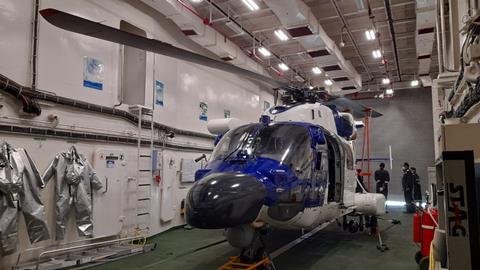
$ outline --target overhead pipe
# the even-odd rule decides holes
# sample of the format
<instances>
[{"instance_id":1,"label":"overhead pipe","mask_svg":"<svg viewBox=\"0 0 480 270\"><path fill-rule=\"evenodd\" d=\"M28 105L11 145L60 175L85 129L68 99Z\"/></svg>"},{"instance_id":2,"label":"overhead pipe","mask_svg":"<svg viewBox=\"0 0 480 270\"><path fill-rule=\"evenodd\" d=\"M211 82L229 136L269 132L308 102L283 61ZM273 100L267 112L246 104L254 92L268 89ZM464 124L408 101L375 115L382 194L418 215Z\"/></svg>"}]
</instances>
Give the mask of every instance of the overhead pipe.
<instances>
[{"instance_id":1,"label":"overhead pipe","mask_svg":"<svg viewBox=\"0 0 480 270\"><path fill-rule=\"evenodd\" d=\"M137 116L127 111L77 100L59 96L51 92L39 91L33 91L31 88L25 87L6 77L0 74L0 90L2 90L17 98L24 96L32 99L36 99L85 110L97 113L119 117L133 124L137 124L139 120ZM172 132L176 134L181 135L200 138L212 139L215 137L208 134L197 132L179 129L167 126L158 122L154 122L154 127L165 132ZM141 126L149 129L151 125L151 121L145 120L141 120Z\"/></svg>"},{"instance_id":2,"label":"overhead pipe","mask_svg":"<svg viewBox=\"0 0 480 270\"><path fill-rule=\"evenodd\" d=\"M399 81L402 81L400 66L399 62L398 51L395 35L395 32L393 22L393 18L391 9L390 0L384 0L385 8L386 13L389 24L390 33L392 37L392 39L394 50L394 59L396 64L397 74Z\"/></svg>"},{"instance_id":3,"label":"overhead pipe","mask_svg":"<svg viewBox=\"0 0 480 270\"><path fill-rule=\"evenodd\" d=\"M225 16L230 19L231 23L232 22L239 27L256 42L259 44L262 44L262 40L261 42L257 37L255 37L253 33L243 27L236 19L229 17L229 14L225 11L218 5L211 0L206 0L221 13ZM300 72L295 69L290 67L290 68L296 75L301 77L304 81L308 81L308 79L303 76ZM273 52L271 52L272 56L273 56L278 60L282 63L283 61L280 56L276 54Z\"/></svg>"},{"instance_id":4,"label":"overhead pipe","mask_svg":"<svg viewBox=\"0 0 480 270\"><path fill-rule=\"evenodd\" d=\"M40 0L35 0L34 5L34 10L32 26L32 63L31 61L32 67L32 77L31 88L34 92L36 90L37 80L37 70L38 70L37 66L38 44L39 22L38 18L39 12Z\"/></svg>"},{"instance_id":5,"label":"overhead pipe","mask_svg":"<svg viewBox=\"0 0 480 270\"><path fill-rule=\"evenodd\" d=\"M335 8L337 14L340 18L342 22L346 29L350 39L357 54L360 59L363 66L366 72L369 77L369 81L373 79L373 76L370 71L362 55L361 54L354 38L343 15L338 6L335 0L331 0L331 2Z\"/></svg>"},{"instance_id":6,"label":"overhead pipe","mask_svg":"<svg viewBox=\"0 0 480 270\"><path fill-rule=\"evenodd\" d=\"M439 2L441 0L436 0L436 25L437 53L438 60L439 74L443 73L444 71L444 66L442 54L443 54L442 49L443 49L441 43L441 35L445 34L444 33L440 33L440 21L439 10L440 12L439 5L440 5Z\"/></svg>"}]
</instances>

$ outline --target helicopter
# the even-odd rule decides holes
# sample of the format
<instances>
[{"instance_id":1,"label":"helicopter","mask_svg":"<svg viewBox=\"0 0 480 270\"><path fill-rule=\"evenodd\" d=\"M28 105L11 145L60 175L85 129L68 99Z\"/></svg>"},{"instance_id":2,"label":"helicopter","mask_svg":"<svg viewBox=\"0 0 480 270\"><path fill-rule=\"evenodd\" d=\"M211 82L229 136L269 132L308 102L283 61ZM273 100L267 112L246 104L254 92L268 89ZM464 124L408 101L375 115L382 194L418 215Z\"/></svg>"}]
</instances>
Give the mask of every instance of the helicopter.
<instances>
[{"instance_id":1,"label":"helicopter","mask_svg":"<svg viewBox=\"0 0 480 270\"><path fill-rule=\"evenodd\" d=\"M195 172L195 182L187 194L185 215L188 225L203 229L225 229L226 238L232 246L241 248L243 257L253 261L263 256L264 248L260 243L261 233L266 227L291 230L310 230L326 222L353 214L375 216L385 215L385 197L381 194L364 192L356 193L355 152L354 146L357 130L354 117L364 117L366 112L371 117L381 117L379 113L340 95L331 95L323 89L293 88L278 80L153 39L142 37L65 12L50 8L39 11L43 18L52 24L65 30L129 46L240 75L246 78L270 84L279 92L283 92L281 99L283 105L278 105L266 110L257 123L238 124L233 118L209 121L207 125L210 132L216 135L215 146L206 167Z\"/></svg>"},{"instance_id":2,"label":"helicopter","mask_svg":"<svg viewBox=\"0 0 480 270\"><path fill-rule=\"evenodd\" d=\"M225 229L228 242L233 246L246 249L251 244L255 236L255 230L267 225L274 228L290 230L309 230L331 220L335 220L352 213L360 213L364 215L379 216L385 214L385 197L381 194L363 192L355 193L357 183L354 165L354 142L356 138L356 128L354 118L351 113L339 112L336 106L319 102L318 98L323 95L313 91L288 88L282 99L285 105L279 105L266 110L261 116L259 122L232 126L232 119L213 120L208 123L209 130L217 135L216 145L206 167L197 171L195 175L196 181L188 193L186 201L186 213L187 223L194 227L205 229ZM376 118L381 114L375 112Z\"/></svg>"}]
</instances>

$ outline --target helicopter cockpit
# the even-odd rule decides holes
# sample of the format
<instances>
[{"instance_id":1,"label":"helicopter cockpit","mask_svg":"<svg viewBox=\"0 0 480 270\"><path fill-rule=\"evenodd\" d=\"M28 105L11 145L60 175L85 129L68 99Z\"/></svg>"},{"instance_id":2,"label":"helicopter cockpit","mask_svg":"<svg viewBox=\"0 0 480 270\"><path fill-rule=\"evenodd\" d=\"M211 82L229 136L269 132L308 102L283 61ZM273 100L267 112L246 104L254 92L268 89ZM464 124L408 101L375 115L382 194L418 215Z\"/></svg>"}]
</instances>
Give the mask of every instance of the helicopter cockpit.
<instances>
[{"instance_id":1,"label":"helicopter cockpit","mask_svg":"<svg viewBox=\"0 0 480 270\"><path fill-rule=\"evenodd\" d=\"M255 158L268 158L278 161L282 164L288 165L296 175L300 179L310 178L312 169L310 167L314 157L312 147L312 139L308 128L302 125L298 125L287 123L277 123L266 125L256 123L242 126L226 133L218 143L211 157L211 161L222 160L226 161L239 158L241 156Z\"/></svg>"}]
</instances>

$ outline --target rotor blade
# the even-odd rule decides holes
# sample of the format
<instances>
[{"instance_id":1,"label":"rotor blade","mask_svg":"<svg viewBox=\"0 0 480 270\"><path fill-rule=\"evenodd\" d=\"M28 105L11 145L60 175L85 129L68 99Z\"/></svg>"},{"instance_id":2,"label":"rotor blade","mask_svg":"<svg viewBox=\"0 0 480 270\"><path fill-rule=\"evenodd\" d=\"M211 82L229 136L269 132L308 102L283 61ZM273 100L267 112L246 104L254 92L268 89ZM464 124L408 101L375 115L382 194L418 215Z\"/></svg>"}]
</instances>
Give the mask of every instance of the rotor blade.
<instances>
[{"instance_id":1,"label":"rotor blade","mask_svg":"<svg viewBox=\"0 0 480 270\"><path fill-rule=\"evenodd\" d=\"M373 109L363 105L360 103L344 97L332 97L327 103L327 104L331 104L336 106L343 110L350 110L352 113L354 117L359 118L365 117L365 116L368 112L372 112L370 116L373 118L376 118L381 116L384 115L374 110Z\"/></svg>"},{"instance_id":2,"label":"rotor blade","mask_svg":"<svg viewBox=\"0 0 480 270\"><path fill-rule=\"evenodd\" d=\"M63 29L69 31L112 42L129 46L182 60L225 71L259 81L267 83L275 87L283 86L286 84L272 78L217 60L183 49L181 49L172 45L158 40L146 38L95 22L64 12L50 8L41 10L40 13L48 22L55 26Z\"/></svg>"},{"instance_id":3,"label":"rotor blade","mask_svg":"<svg viewBox=\"0 0 480 270\"><path fill-rule=\"evenodd\" d=\"M356 89L352 90L344 90L338 91L331 93L330 94L330 95L335 97L339 97L352 94L356 93L360 91L360 89Z\"/></svg>"}]
</instances>

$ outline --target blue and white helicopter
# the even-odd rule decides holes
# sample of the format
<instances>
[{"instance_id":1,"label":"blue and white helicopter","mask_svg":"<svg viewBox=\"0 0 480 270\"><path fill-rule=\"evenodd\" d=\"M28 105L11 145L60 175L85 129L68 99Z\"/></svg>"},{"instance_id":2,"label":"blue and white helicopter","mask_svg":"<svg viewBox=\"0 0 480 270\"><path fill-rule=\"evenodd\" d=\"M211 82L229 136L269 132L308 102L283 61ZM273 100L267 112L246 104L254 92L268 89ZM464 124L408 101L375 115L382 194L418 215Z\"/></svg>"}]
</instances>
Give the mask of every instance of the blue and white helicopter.
<instances>
[{"instance_id":1,"label":"blue and white helicopter","mask_svg":"<svg viewBox=\"0 0 480 270\"><path fill-rule=\"evenodd\" d=\"M377 216L385 214L385 197L381 194L363 192L355 193L357 184L354 163L354 141L356 137L356 130L352 114L338 111L333 104L350 109L355 116L364 116L365 107L344 97L333 97L329 103L322 102L325 92L292 89L288 88L282 99L285 105L276 106L264 112L259 122L236 126L233 119L211 121L207 127L218 137L207 167L196 172L196 181L187 196L186 205L187 222L194 227L208 229L225 229L229 243L250 253L253 260L260 249L255 243L257 232L267 226L282 229L297 230L312 229L319 225L354 213L362 215ZM285 83L269 77L156 40L139 36L71 14L55 9L45 9L40 11L43 18L53 25L65 30L129 46L232 73L276 87L285 87ZM377 117L382 115L372 110L371 117Z\"/></svg>"},{"instance_id":2,"label":"blue and white helicopter","mask_svg":"<svg viewBox=\"0 0 480 270\"><path fill-rule=\"evenodd\" d=\"M356 137L356 129L352 114L338 111L334 105L327 105L307 99L298 100L298 94L307 95L315 92L307 90L288 90L288 92L297 91L297 99L269 109L262 114L259 122L239 125L232 119L211 120L208 124L209 130L217 135L217 143L206 167L196 172L196 181L186 197L186 221L192 226L205 229L226 229L226 237L233 246L245 248L251 243L254 236L253 231L267 225L275 228L293 230L307 230L352 213L372 216L385 215L385 197L381 194L363 192L356 193L357 182L354 164L354 141Z\"/></svg>"}]
</instances>

